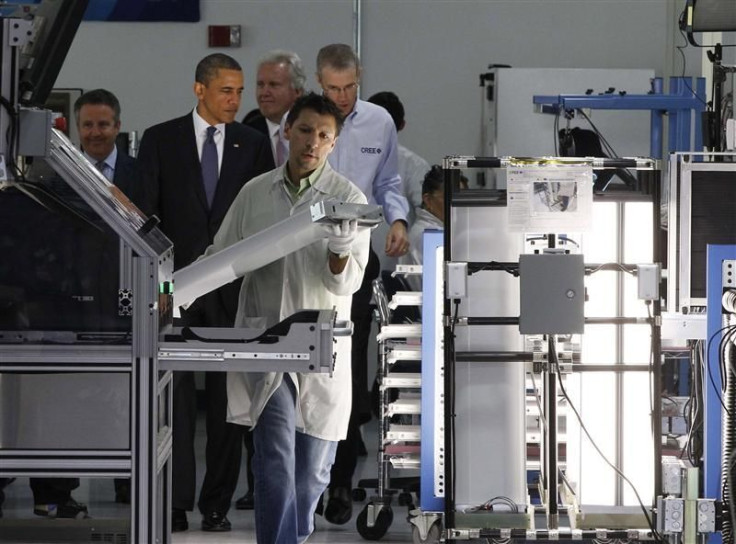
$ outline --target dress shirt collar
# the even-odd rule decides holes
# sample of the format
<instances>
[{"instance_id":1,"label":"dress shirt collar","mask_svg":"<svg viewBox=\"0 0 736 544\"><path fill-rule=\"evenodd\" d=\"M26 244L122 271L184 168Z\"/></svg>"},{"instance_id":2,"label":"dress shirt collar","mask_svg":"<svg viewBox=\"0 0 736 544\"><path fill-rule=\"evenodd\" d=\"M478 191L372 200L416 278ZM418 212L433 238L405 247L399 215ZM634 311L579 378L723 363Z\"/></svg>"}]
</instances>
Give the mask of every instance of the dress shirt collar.
<instances>
[{"instance_id":1,"label":"dress shirt collar","mask_svg":"<svg viewBox=\"0 0 736 544\"><path fill-rule=\"evenodd\" d=\"M318 168L308 176L300 179L298 187L292 183L289 177L288 166L288 160L283 167L283 182L288 192L294 200L298 200L299 197L318 180L325 168L327 161L324 162L322 166Z\"/></svg>"},{"instance_id":2,"label":"dress shirt collar","mask_svg":"<svg viewBox=\"0 0 736 544\"><path fill-rule=\"evenodd\" d=\"M83 154L93 165L97 166L99 162L103 162L105 166L114 172L115 167L118 153L116 145L114 145L112 151L106 158L101 161L92 157L83 150Z\"/></svg>"},{"instance_id":3,"label":"dress shirt collar","mask_svg":"<svg viewBox=\"0 0 736 544\"><path fill-rule=\"evenodd\" d=\"M360 111L364 109L364 107L360 104L364 101L357 99L355 104L351 112L344 117L346 121L350 118L354 117L359 114Z\"/></svg>"},{"instance_id":4,"label":"dress shirt collar","mask_svg":"<svg viewBox=\"0 0 736 544\"><path fill-rule=\"evenodd\" d=\"M275 123L266 118L264 118L266 121L269 136L273 139L281 128L281 126L279 123Z\"/></svg>"},{"instance_id":5,"label":"dress shirt collar","mask_svg":"<svg viewBox=\"0 0 736 544\"><path fill-rule=\"evenodd\" d=\"M204 120L198 113L196 107L195 107L193 111L193 118L195 134L199 137L206 138L207 128L211 125ZM214 125L216 129L215 135L216 137L218 133L224 136L225 132L225 123L218 123L220 124Z\"/></svg>"}]
</instances>

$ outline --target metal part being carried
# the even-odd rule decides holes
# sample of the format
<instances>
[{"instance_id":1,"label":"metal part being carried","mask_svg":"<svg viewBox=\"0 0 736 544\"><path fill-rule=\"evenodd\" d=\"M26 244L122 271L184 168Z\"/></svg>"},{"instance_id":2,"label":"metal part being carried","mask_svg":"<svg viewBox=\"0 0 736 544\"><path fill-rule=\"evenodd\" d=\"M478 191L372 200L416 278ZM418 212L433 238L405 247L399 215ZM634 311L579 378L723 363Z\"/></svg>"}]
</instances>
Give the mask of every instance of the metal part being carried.
<instances>
[{"instance_id":1,"label":"metal part being carried","mask_svg":"<svg viewBox=\"0 0 736 544\"><path fill-rule=\"evenodd\" d=\"M339 222L346 219L357 220L359 227L371 228L378 225L383 219L381 206L346 203L328 200L316 203L308 209L283 220L217 253L201 259L174 273L175 290L174 295L175 306L184 306L191 303L199 297L242 276L246 273L260 268L282 257L309 245L327 236L319 224Z\"/></svg>"},{"instance_id":2,"label":"metal part being carried","mask_svg":"<svg viewBox=\"0 0 736 544\"><path fill-rule=\"evenodd\" d=\"M159 346L159 369L170 370L203 370L210 371L332 373L333 367L333 336L351 335L351 322L336 322L336 312L331 310L301 312L268 329L210 328L175 328Z\"/></svg>"}]
</instances>

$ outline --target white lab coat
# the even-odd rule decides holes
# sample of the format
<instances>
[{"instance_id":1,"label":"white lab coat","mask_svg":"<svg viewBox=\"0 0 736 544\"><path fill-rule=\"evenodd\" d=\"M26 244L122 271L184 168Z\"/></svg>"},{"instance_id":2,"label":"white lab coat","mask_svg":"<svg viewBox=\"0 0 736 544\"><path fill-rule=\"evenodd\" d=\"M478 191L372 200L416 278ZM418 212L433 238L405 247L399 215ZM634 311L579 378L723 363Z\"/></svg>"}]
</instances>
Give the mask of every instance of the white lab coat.
<instances>
[{"instance_id":1,"label":"white lab coat","mask_svg":"<svg viewBox=\"0 0 736 544\"><path fill-rule=\"evenodd\" d=\"M416 208L416 220L411 227L408 235L410 243L409 252L399 259L400 264L417 265L423 265L423 234L426 229L434 229L443 230L444 226L443 222L433 214L423 208ZM422 290L421 279L419 276L411 276L406 276L407 282L413 290L419 291Z\"/></svg>"},{"instance_id":2,"label":"white lab coat","mask_svg":"<svg viewBox=\"0 0 736 544\"><path fill-rule=\"evenodd\" d=\"M369 229L360 229L345 270L336 276L329 270L326 238L244 276L241 284L235 327L244 327L254 323L253 318L265 318L265 326L271 326L300 310L337 309L338 319L349 320L352 295L360 287L368 257L370 234ZM325 199L365 204L367 199L358 188L325 163L323 172L293 205L284 185L284 167L278 168L249 181L235 199L211 245L206 251L207 255L223 249ZM298 391L298 410L297 429L317 438L336 441L345 438L351 407L351 382L350 337L336 338L336 362L333 376L318 374L291 374ZM266 373L228 373L228 421L238 424L255 425L269 398L282 382L283 373L270 372Z\"/></svg>"}]
</instances>

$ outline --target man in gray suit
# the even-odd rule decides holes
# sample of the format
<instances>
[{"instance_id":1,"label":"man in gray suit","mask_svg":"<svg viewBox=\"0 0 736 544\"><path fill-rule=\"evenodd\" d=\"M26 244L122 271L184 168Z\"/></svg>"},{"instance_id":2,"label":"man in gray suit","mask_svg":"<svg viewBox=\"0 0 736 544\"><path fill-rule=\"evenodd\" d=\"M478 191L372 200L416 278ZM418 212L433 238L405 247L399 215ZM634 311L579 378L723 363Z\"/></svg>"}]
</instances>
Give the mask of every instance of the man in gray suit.
<instances>
[{"instance_id":1,"label":"man in gray suit","mask_svg":"<svg viewBox=\"0 0 736 544\"><path fill-rule=\"evenodd\" d=\"M280 125L283 117L292 106L298 97L303 94L306 77L302 60L296 53L283 50L271 50L259 61L256 86L256 98L260 115L256 115L247 119L242 119L244 123L269 137L276 166L282 165L288 157L288 153L280 138Z\"/></svg>"}]
</instances>

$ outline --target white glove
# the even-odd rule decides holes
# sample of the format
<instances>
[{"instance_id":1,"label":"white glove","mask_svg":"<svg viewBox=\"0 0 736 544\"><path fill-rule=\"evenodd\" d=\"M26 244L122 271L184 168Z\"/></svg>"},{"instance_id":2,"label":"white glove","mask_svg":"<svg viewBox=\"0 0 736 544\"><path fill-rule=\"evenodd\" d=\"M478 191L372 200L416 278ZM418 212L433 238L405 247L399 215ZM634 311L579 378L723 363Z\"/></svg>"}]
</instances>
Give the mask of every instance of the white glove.
<instances>
[{"instance_id":1,"label":"white glove","mask_svg":"<svg viewBox=\"0 0 736 544\"><path fill-rule=\"evenodd\" d=\"M344 256L349 253L352 245L357 235L357 220L345 220L338 224L331 224L327 225L328 250L337 255Z\"/></svg>"}]
</instances>

